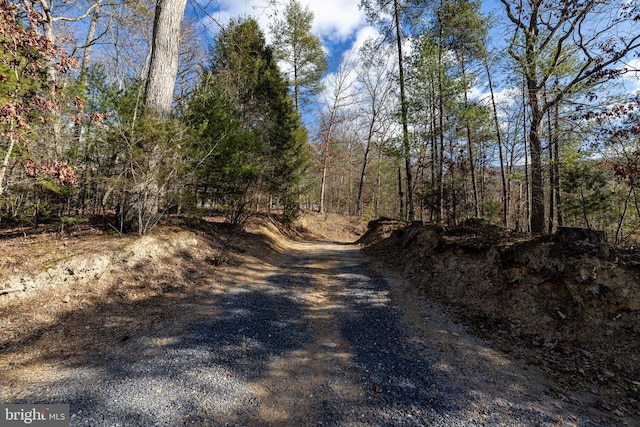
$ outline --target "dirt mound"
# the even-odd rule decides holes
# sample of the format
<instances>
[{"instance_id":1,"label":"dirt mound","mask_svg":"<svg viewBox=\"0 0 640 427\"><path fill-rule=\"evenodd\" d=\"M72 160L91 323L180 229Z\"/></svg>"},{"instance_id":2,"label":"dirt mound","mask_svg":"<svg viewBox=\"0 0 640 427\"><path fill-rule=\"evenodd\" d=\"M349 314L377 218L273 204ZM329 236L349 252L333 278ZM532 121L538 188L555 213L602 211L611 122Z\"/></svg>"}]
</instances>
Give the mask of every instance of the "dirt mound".
<instances>
[{"instance_id":1,"label":"dirt mound","mask_svg":"<svg viewBox=\"0 0 640 427\"><path fill-rule=\"evenodd\" d=\"M321 214L309 211L302 211L298 219L294 224L293 229L300 233L300 237L310 240L323 240L350 243L355 241L363 234L363 225L359 218L329 213L327 214Z\"/></svg>"},{"instance_id":2,"label":"dirt mound","mask_svg":"<svg viewBox=\"0 0 640 427\"><path fill-rule=\"evenodd\" d=\"M625 414L640 415L640 286L638 280L640 269L624 254L609 247L597 234L587 235L579 230L563 230L556 236L533 239L480 222L470 222L448 230L438 226L415 223L403 226L384 220L370 223L368 232L362 240L367 246L366 250L395 268L430 297L441 301L454 308L461 319L480 335L495 342L501 349L540 366L552 375L560 387L568 387L576 390L597 391L600 397L591 403Z\"/></svg>"},{"instance_id":3,"label":"dirt mound","mask_svg":"<svg viewBox=\"0 0 640 427\"><path fill-rule=\"evenodd\" d=\"M405 228L408 224L406 221L397 220L386 218L380 218L382 219L370 221L367 225L367 231L355 243L368 246L382 241L390 237L394 231L401 230Z\"/></svg>"}]
</instances>

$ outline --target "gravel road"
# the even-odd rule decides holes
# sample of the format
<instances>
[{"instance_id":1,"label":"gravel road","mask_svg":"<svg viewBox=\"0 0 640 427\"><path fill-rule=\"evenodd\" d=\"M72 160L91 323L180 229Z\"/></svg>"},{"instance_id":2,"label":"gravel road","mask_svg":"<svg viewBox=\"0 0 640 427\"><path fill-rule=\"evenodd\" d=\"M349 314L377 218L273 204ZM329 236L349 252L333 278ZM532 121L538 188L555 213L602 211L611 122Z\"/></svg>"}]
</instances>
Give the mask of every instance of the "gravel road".
<instances>
[{"instance_id":1,"label":"gravel road","mask_svg":"<svg viewBox=\"0 0 640 427\"><path fill-rule=\"evenodd\" d=\"M246 276L215 292L202 291L195 298L187 299L177 312L110 346L108 351L88 357L81 363L69 363L55 378L24 385L27 392L10 403L70 403L73 426L216 426L220 425L295 426L592 426L606 423L580 413L579 409L552 389L535 368L523 366L494 351L453 322L439 307L421 298L402 281L374 267L369 259L355 246L329 243L295 243L281 258L245 267Z\"/></svg>"}]
</instances>

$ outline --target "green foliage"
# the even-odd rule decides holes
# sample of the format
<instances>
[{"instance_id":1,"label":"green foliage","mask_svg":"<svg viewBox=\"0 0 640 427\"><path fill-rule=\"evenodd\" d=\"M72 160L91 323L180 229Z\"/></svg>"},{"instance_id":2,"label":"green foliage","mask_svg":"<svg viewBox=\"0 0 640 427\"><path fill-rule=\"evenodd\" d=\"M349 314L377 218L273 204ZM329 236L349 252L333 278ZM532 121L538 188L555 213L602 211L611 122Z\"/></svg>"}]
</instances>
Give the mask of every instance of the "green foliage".
<instances>
[{"instance_id":1,"label":"green foliage","mask_svg":"<svg viewBox=\"0 0 640 427\"><path fill-rule=\"evenodd\" d=\"M289 225L296 221L299 217L299 211L298 204L292 196L285 198L283 209L283 214L282 218L284 223Z\"/></svg>"},{"instance_id":2,"label":"green foliage","mask_svg":"<svg viewBox=\"0 0 640 427\"><path fill-rule=\"evenodd\" d=\"M480 14L481 5L481 1L471 0L446 0L438 10L438 18L435 25L441 27L442 32L445 36L444 42L446 46L450 47L457 55L465 61L475 57L477 58L485 55L485 42L487 35L486 19Z\"/></svg>"},{"instance_id":3,"label":"green foliage","mask_svg":"<svg viewBox=\"0 0 640 427\"><path fill-rule=\"evenodd\" d=\"M252 20L233 21L219 36L212 52L211 65L201 76L199 86L194 92L185 115L185 123L194 131L188 152L201 196L225 207L232 222L241 222L246 215L245 210L255 196L266 193L285 200L293 199L298 184L309 160L306 131L302 125L270 48L265 45L264 38L256 22Z\"/></svg>"},{"instance_id":4,"label":"green foliage","mask_svg":"<svg viewBox=\"0 0 640 427\"><path fill-rule=\"evenodd\" d=\"M52 179L38 178L35 183L37 187L38 187L43 191L51 193L52 195L61 196L69 196L73 190L73 188L62 185L60 185L53 180Z\"/></svg>"},{"instance_id":5,"label":"green foliage","mask_svg":"<svg viewBox=\"0 0 640 427\"><path fill-rule=\"evenodd\" d=\"M321 92L322 88L321 78L328 68L328 63L320 39L311 33L312 24L314 16L308 7L303 8L297 0L291 0L286 8L284 18L275 22L271 27L274 37L275 54L277 59L286 63L292 69L288 74L288 85L293 87L294 99L296 110L299 110L299 104L309 102L311 97Z\"/></svg>"},{"instance_id":6,"label":"green foliage","mask_svg":"<svg viewBox=\"0 0 640 427\"><path fill-rule=\"evenodd\" d=\"M64 216L60 218L60 220L63 224L70 225L75 225L84 224L89 222L89 218L77 217L72 217Z\"/></svg>"},{"instance_id":7,"label":"green foliage","mask_svg":"<svg viewBox=\"0 0 640 427\"><path fill-rule=\"evenodd\" d=\"M613 193L609 184L612 178L610 170L596 161L579 157L577 152L571 152L563 157L563 167L561 171L561 181L563 193L561 208L565 216L574 218L576 222L589 228L593 227L595 219L600 219L613 209L612 201Z\"/></svg>"},{"instance_id":8,"label":"green foliage","mask_svg":"<svg viewBox=\"0 0 640 427\"><path fill-rule=\"evenodd\" d=\"M125 120L110 127L104 137L114 153L113 164L110 175L105 176L104 184L116 195L114 199L119 231L134 231L140 234L145 234L155 226L163 215L176 203L180 196L179 192L175 190L182 179L183 163L180 150L185 141L185 128L178 120L158 120L151 118L140 118L130 124Z\"/></svg>"},{"instance_id":9,"label":"green foliage","mask_svg":"<svg viewBox=\"0 0 640 427\"><path fill-rule=\"evenodd\" d=\"M491 224L495 218L500 212L502 208L502 204L494 200L490 200L485 202L484 207L484 212L487 219Z\"/></svg>"}]
</instances>

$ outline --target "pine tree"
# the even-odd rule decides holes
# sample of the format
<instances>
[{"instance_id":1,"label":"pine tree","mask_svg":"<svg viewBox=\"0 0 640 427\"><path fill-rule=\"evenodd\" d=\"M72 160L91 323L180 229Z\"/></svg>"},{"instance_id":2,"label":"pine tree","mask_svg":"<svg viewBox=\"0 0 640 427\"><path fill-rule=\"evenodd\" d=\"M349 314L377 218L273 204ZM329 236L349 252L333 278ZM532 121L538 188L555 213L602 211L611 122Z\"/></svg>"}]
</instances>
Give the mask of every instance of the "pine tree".
<instances>
[{"instance_id":1,"label":"pine tree","mask_svg":"<svg viewBox=\"0 0 640 427\"><path fill-rule=\"evenodd\" d=\"M307 6L303 9L298 0L292 0L287 6L284 19L276 21L271 28L274 35L274 43L276 58L286 64L288 79L288 85L293 88L295 110L300 111L300 105L309 101L310 97L319 93L322 89L321 77L328 68L327 60L319 38L311 33L311 29L314 16Z\"/></svg>"},{"instance_id":2,"label":"pine tree","mask_svg":"<svg viewBox=\"0 0 640 427\"><path fill-rule=\"evenodd\" d=\"M229 205L231 222L238 223L248 216L247 207L258 195L266 193L288 203L294 201L295 189L308 162L307 134L296 111L271 49L265 43L264 37L254 19L234 21L220 33L211 52L211 65L202 76L200 86L192 98L187 115L187 122L197 130L196 143L202 145L198 152L211 156L204 164L208 167L203 176L209 187L215 186L218 190L211 196Z\"/></svg>"}]
</instances>

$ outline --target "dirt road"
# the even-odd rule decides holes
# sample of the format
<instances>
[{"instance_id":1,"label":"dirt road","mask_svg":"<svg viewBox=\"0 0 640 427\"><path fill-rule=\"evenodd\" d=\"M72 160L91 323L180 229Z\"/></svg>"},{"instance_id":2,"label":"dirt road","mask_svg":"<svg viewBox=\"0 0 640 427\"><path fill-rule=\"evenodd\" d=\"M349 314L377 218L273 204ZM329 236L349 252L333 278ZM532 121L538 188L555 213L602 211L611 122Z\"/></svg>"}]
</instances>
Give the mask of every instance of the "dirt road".
<instances>
[{"instance_id":1,"label":"dirt road","mask_svg":"<svg viewBox=\"0 0 640 427\"><path fill-rule=\"evenodd\" d=\"M1 381L2 401L14 403L70 403L73 426L234 425L313 426L374 426L573 425L604 425L607 421L585 416L548 387L543 376L533 368L519 366L467 334L434 304L423 300L403 282L373 268L366 256L354 245L315 243L292 243L278 254L226 269L194 272L191 279L200 283L191 294L141 328L114 337L82 354L60 353L13 371L10 382ZM99 330L101 325L86 324Z\"/></svg>"}]
</instances>

